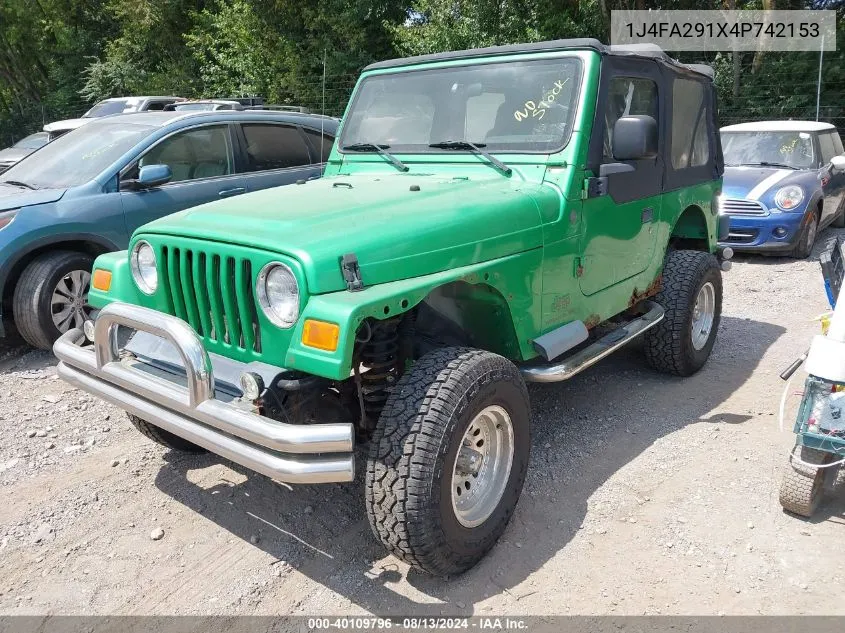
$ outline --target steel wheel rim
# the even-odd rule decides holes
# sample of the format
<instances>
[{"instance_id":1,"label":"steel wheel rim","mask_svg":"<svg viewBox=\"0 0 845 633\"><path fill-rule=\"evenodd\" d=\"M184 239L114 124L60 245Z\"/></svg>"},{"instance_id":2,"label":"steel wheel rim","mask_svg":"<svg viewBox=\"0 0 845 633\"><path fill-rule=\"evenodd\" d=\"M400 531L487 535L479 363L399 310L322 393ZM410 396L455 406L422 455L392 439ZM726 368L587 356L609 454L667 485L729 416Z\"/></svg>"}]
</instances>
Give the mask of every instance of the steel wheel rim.
<instances>
[{"instance_id":1,"label":"steel wheel rim","mask_svg":"<svg viewBox=\"0 0 845 633\"><path fill-rule=\"evenodd\" d=\"M691 334L693 347L697 350L703 349L709 340L715 317L716 292L712 282L708 282L701 287L697 296L693 311Z\"/></svg>"},{"instance_id":2,"label":"steel wheel rim","mask_svg":"<svg viewBox=\"0 0 845 633\"><path fill-rule=\"evenodd\" d=\"M452 471L451 486L452 509L459 523L466 528L476 527L488 519L496 509L506 489L512 467L514 452L514 438L512 421L508 412L499 405L491 405L479 412L468 426L462 438Z\"/></svg>"},{"instance_id":3,"label":"steel wheel rim","mask_svg":"<svg viewBox=\"0 0 845 633\"><path fill-rule=\"evenodd\" d=\"M82 328L84 321L89 317L90 307L87 300L90 287L91 276L88 271L74 269L61 278L54 289L51 299L51 314L53 323L60 333L66 333L71 327Z\"/></svg>"}]
</instances>

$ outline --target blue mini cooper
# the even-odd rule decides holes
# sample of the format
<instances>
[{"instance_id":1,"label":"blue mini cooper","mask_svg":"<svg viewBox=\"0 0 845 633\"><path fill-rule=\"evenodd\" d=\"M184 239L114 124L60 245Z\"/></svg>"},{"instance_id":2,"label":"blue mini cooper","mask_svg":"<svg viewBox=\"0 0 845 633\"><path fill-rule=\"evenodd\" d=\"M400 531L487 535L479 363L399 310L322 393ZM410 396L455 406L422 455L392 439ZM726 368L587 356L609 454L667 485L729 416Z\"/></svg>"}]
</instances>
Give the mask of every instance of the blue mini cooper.
<instances>
[{"instance_id":1,"label":"blue mini cooper","mask_svg":"<svg viewBox=\"0 0 845 633\"><path fill-rule=\"evenodd\" d=\"M845 158L842 141L834 126L824 123L801 121L765 121L727 126L720 130L725 164L723 188L719 206L720 213L729 217L729 234L721 244L735 250L808 257L819 230L829 225L845 228Z\"/></svg>"}]
</instances>

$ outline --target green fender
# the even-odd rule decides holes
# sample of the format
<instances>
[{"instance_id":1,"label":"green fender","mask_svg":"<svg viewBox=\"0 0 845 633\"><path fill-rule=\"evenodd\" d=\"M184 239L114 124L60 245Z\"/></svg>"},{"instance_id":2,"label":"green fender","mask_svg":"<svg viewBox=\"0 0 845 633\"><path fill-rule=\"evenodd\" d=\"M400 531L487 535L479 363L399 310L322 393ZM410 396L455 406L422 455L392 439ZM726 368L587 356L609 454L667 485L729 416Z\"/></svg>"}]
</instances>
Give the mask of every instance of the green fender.
<instances>
[{"instance_id":1,"label":"green fender","mask_svg":"<svg viewBox=\"0 0 845 633\"><path fill-rule=\"evenodd\" d=\"M352 356L355 336L359 326L367 318L384 319L396 316L411 310L437 288L456 282L462 282L478 288L488 286L505 300L509 313L501 316L511 322L515 339L509 355L515 360L528 359L537 355L530 340L540 329L540 311L542 249L535 249L496 260L474 264L428 275L368 287L356 292L343 291L315 296L310 298L295 328L285 359L285 367L336 380L343 380L349 377L352 367ZM340 328L338 348L334 353L304 346L301 341L303 324L307 318L338 324Z\"/></svg>"}]
</instances>

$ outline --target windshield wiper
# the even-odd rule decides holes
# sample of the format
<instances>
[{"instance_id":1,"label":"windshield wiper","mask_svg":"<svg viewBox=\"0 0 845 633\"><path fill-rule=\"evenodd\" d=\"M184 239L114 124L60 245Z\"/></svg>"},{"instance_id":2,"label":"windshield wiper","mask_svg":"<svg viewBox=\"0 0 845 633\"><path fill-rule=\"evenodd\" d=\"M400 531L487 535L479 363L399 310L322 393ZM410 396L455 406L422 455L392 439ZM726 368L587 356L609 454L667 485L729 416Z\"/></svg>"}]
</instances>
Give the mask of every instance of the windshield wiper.
<instances>
[{"instance_id":1,"label":"windshield wiper","mask_svg":"<svg viewBox=\"0 0 845 633\"><path fill-rule=\"evenodd\" d=\"M482 143L474 143L467 141L449 140L430 144L429 147L441 149L454 150L471 150L481 155L493 165L500 170L506 175L510 176L512 173L512 169L485 150L486 144Z\"/></svg>"},{"instance_id":2,"label":"windshield wiper","mask_svg":"<svg viewBox=\"0 0 845 633\"><path fill-rule=\"evenodd\" d=\"M384 144L379 144L363 142L342 146L341 150L346 151L360 152L365 151L375 151L386 158L398 169L403 172L409 171L409 167L397 158L385 150L389 149L390 145Z\"/></svg>"},{"instance_id":3,"label":"windshield wiper","mask_svg":"<svg viewBox=\"0 0 845 633\"><path fill-rule=\"evenodd\" d=\"M23 187L28 189L35 190L38 188L33 185L24 182L12 180L6 180L4 181L0 181L0 184L7 184L15 186Z\"/></svg>"},{"instance_id":4,"label":"windshield wiper","mask_svg":"<svg viewBox=\"0 0 845 633\"><path fill-rule=\"evenodd\" d=\"M741 163L740 166L754 166L775 167L788 168L786 169L798 170L794 166L783 163L763 161L759 162L749 163Z\"/></svg>"}]
</instances>

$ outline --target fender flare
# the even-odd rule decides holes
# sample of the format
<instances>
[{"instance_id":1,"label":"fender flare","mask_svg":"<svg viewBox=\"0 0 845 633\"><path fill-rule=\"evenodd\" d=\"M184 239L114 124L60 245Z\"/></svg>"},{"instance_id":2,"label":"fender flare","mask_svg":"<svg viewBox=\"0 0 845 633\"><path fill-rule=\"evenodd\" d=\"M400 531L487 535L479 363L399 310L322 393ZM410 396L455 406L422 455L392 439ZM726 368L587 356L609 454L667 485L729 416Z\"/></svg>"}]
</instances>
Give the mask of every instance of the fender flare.
<instances>
[{"instance_id":1,"label":"fender flare","mask_svg":"<svg viewBox=\"0 0 845 633\"><path fill-rule=\"evenodd\" d=\"M92 243L99 247L105 252L118 251L122 248L100 235L88 233L64 233L59 235L44 237L27 242L24 248L20 249L7 258L0 268L0 292L5 296L6 284L10 274L24 259L35 251L45 247L54 246L59 247L63 244L85 242Z\"/></svg>"}]
</instances>

